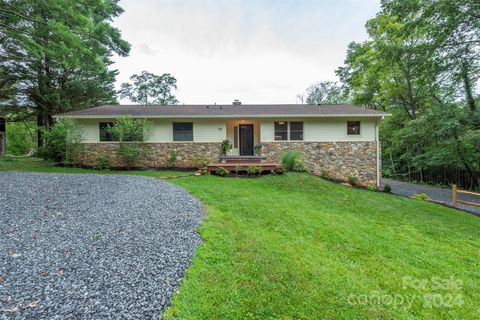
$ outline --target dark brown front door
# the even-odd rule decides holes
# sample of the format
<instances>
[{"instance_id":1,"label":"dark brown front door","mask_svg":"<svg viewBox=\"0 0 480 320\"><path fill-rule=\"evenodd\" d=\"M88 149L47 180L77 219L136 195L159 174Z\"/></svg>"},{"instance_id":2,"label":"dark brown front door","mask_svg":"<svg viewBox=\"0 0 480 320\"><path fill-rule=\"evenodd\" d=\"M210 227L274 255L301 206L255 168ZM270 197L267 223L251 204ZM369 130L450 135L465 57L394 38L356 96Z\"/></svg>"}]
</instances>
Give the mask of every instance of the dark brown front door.
<instances>
[{"instance_id":1,"label":"dark brown front door","mask_svg":"<svg viewBox=\"0 0 480 320\"><path fill-rule=\"evenodd\" d=\"M239 127L240 135L239 133L240 154L241 156L248 155L253 155L254 153L254 149L253 128L253 124L240 124Z\"/></svg>"}]
</instances>

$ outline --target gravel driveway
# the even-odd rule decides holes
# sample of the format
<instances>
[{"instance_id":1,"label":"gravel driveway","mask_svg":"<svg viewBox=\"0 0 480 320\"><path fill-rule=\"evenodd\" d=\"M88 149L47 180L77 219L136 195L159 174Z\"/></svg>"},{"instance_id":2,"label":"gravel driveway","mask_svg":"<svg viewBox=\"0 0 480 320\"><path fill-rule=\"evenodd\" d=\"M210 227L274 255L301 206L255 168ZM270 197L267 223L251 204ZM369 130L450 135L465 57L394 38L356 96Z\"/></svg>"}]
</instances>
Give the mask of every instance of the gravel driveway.
<instances>
[{"instance_id":1,"label":"gravel driveway","mask_svg":"<svg viewBox=\"0 0 480 320\"><path fill-rule=\"evenodd\" d=\"M177 289L196 247L201 241L195 230L204 215L199 202L182 189L163 181L143 177L119 175L83 175L0 172L0 319L157 319Z\"/></svg>"},{"instance_id":2,"label":"gravel driveway","mask_svg":"<svg viewBox=\"0 0 480 320\"><path fill-rule=\"evenodd\" d=\"M451 189L445 188L440 188L431 186L415 184L393 180L387 179L382 179L382 185L389 184L392 188L392 193L410 197L416 194L425 193L433 200L444 203L450 206L452 205L451 198ZM470 206L459 204L457 204L458 208L480 215L480 207ZM480 202L480 198L463 194L458 194L458 199L466 201L475 202Z\"/></svg>"}]
</instances>

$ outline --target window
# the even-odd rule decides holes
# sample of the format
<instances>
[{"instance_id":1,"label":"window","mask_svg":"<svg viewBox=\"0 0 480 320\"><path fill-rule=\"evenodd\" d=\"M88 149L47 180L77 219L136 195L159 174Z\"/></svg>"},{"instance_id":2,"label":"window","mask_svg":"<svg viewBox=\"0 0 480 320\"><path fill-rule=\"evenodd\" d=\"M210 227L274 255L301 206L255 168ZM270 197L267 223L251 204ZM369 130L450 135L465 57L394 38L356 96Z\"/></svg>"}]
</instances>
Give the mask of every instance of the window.
<instances>
[{"instance_id":1,"label":"window","mask_svg":"<svg viewBox=\"0 0 480 320\"><path fill-rule=\"evenodd\" d=\"M284 122L283 121L279 122L275 122L274 124L275 134L275 140L288 140L288 122Z\"/></svg>"},{"instance_id":2,"label":"window","mask_svg":"<svg viewBox=\"0 0 480 320\"><path fill-rule=\"evenodd\" d=\"M108 141L115 141L115 140L109 129L109 128L113 126L113 122L105 122L103 123L99 123L100 140L101 142Z\"/></svg>"},{"instance_id":3,"label":"window","mask_svg":"<svg viewBox=\"0 0 480 320\"><path fill-rule=\"evenodd\" d=\"M279 121L274 123L275 135L275 140L279 141L294 140L303 140L303 122L292 122L288 123L288 122ZM290 131L290 134L287 132Z\"/></svg>"},{"instance_id":4,"label":"window","mask_svg":"<svg viewBox=\"0 0 480 320\"><path fill-rule=\"evenodd\" d=\"M173 141L193 141L193 123L191 122L174 122L173 125Z\"/></svg>"},{"instance_id":5,"label":"window","mask_svg":"<svg viewBox=\"0 0 480 320\"><path fill-rule=\"evenodd\" d=\"M236 148L234 149L238 148L238 126L234 126L234 144L233 148Z\"/></svg>"},{"instance_id":6,"label":"window","mask_svg":"<svg viewBox=\"0 0 480 320\"><path fill-rule=\"evenodd\" d=\"M290 140L303 140L303 122L290 122Z\"/></svg>"},{"instance_id":7,"label":"window","mask_svg":"<svg viewBox=\"0 0 480 320\"><path fill-rule=\"evenodd\" d=\"M347 134L350 135L360 135L360 121L347 121Z\"/></svg>"}]
</instances>

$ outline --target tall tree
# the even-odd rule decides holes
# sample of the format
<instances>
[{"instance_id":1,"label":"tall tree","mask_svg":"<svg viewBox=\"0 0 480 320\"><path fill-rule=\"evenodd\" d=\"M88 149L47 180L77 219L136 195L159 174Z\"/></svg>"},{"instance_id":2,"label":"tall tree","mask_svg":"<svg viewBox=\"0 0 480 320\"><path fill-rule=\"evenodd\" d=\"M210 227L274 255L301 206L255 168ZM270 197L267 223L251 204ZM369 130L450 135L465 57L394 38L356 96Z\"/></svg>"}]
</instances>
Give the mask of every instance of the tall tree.
<instances>
[{"instance_id":1,"label":"tall tree","mask_svg":"<svg viewBox=\"0 0 480 320\"><path fill-rule=\"evenodd\" d=\"M111 57L113 53L123 56L128 54L130 47L121 37L119 30L111 26L111 20L123 12L117 0L44 0L40 1L20 0L0 0L0 73L8 73L15 84L15 93L6 97L0 97L0 104L12 120L21 120L27 117L35 117L39 128L51 126L53 114L90 107L99 104L116 101L115 97L114 82L117 71L108 69L112 62ZM38 142L41 146L43 141L40 129Z\"/></svg>"},{"instance_id":2,"label":"tall tree","mask_svg":"<svg viewBox=\"0 0 480 320\"><path fill-rule=\"evenodd\" d=\"M156 75L143 70L141 74L135 74L130 77L131 83L122 83L120 93L121 98L129 98L132 102L144 105L152 104L171 105L177 104L178 101L172 91L177 89L176 80L174 77L169 74Z\"/></svg>"},{"instance_id":3,"label":"tall tree","mask_svg":"<svg viewBox=\"0 0 480 320\"><path fill-rule=\"evenodd\" d=\"M307 93L306 100L307 104L332 104L347 103L348 99L345 93L341 87L335 82L327 81L323 81L311 85L307 90L306 95Z\"/></svg>"},{"instance_id":4,"label":"tall tree","mask_svg":"<svg viewBox=\"0 0 480 320\"><path fill-rule=\"evenodd\" d=\"M382 123L383 164L387 171L402 175L415 171L422 175L423 170L437 169L462 169L468 172L474 185L479 185L480 167L480 117L477 106L479 96L476 85L479 79L480 29L480 3L475 0L385 0L379 13L367 23L368 41L350 44L344 66L337 69L337 74L350 92L354 103L391 112L392 116Z\"/></svg>"}]
</instances>

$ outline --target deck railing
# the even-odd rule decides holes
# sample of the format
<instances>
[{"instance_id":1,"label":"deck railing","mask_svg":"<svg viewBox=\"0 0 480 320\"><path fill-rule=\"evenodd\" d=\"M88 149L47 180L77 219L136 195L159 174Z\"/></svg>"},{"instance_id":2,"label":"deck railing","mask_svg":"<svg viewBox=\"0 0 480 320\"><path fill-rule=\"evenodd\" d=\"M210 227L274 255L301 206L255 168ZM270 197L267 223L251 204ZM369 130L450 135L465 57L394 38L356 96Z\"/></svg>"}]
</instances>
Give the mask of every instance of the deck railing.
<instances>
[{"instance_id":1,"label":"deck railing","mask_svg":"<svg viewBox=\"0 0 480 320\"><path fill-rule=\"evenodd\" d=\"M452 206L456 208L458 203L459 203L472 206L476 206L480 207L480 203L472 202L468 201L458 200L457 195L458 194L465 194L480 197L480 193L462 190L457 188L457 185L453 184L452 187Z\"/></svg>"}]
</instances>

